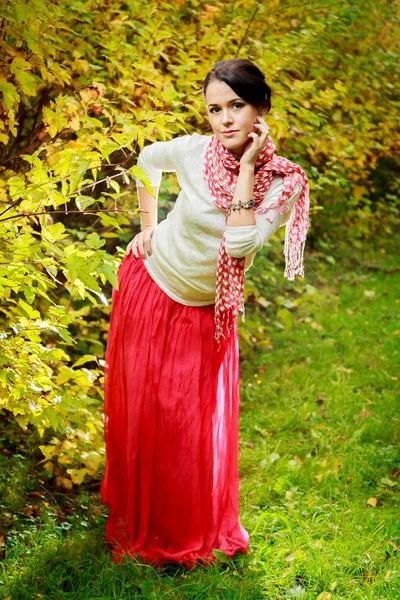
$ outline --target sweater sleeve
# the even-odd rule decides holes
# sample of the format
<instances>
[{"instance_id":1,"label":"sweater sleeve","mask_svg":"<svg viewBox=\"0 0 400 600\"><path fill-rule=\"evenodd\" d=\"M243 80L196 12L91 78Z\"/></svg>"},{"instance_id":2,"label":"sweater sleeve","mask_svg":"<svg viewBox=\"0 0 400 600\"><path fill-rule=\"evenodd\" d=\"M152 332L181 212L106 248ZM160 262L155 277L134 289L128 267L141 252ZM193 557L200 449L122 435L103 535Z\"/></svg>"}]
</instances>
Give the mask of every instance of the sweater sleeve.
<instances>
[{"instance_id":1,"label":"sweater sleeve","mask_svg":"<svg viewBox=\"0 0 400 600\"><path fill-rule=\"evenodd\" d=\"M272 209L266 214L255 214L256 224L244 226L226 226L225 231L225 248L228 255L238 258L246 256L258 251L275 232L279 227L284 225L290 219L291 210L283 214L279 214L276 209ZM270 186L265 195L262 205L266 207L277 201L283 190L283 181L281 176L275 176ZM289 201L292 207L300 194L302 189L302 185L298 185L295 189ZM273 220L271 224L267 218L267 215Z\"/></svg>"},{"instance_id":2,"label":"sweater sleeve","mask_svg":"<svg viewBox=\"0 0 400 600\"><path fill-rule=\"evenodd\" d=\"M144 170L153 188L160 185L163 171L170 172L176 171L176 164L190 135L186 135L177 137L169 141L161 142L155 142L143 148L138 157L137 166ZM136 177L136 187L145 187L143 183Z\"/></svg>"}]
</instances>

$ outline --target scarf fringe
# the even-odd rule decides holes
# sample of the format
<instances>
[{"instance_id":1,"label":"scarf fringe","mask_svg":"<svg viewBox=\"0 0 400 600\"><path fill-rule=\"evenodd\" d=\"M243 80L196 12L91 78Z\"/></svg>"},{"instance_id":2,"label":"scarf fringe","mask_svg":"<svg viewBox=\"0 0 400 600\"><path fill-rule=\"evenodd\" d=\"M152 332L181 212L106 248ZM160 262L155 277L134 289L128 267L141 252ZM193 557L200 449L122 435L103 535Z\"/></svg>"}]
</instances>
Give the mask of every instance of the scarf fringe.
<instances>
[{"instance_id":1,"label":"scarf fringe","mask_svg":"<svg viewBox=\"0 0 400 600\"><path fill-rule=\"evenodd\" d=\"M302 239L293 240L292 228L297 220L298 216L296 212L296 207L292 212L289 220L286 226L284 242L284 248L283 253L285 257L285 268L284 275L288 280L293 281L296 274L304 278L304 252L307 233L307 229L303 234ZM308 215L308 190L303 190L301 196L305 195Z\"/></svg>"}]
</instances>

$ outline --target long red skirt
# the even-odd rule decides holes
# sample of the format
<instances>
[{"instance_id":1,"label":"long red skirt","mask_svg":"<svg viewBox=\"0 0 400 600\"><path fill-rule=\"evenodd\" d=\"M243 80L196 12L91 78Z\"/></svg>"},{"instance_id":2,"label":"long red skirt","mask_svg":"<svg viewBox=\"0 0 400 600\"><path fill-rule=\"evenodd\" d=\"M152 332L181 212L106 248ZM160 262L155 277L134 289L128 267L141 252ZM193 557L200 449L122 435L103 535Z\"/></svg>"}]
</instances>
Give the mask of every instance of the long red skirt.
<instances>
[{"instance_id":1,"label":"long red skirt","mask_svg":"<svg viewBox=\"0 0 400 600\"><path fill-rule=\"evenodd\" d=\"M119 289L112 292L112 309L106 354L104 415L105 425L106 465L101 487L102 503L108 505L105 539L113 545L112 560L119 563L123 555L131 555L155 566L168 562L182 563L189 569L197 562L208 564L214 559L213 549L219 549L231 558L238 550L246 554L249 536L238 520L239 488L237 456L238 449L239 371L237 329L217 348L214 336L214 306L192 307L177 303L164 293L149 275L141 258L136 259L130 254L124 257L118 271Z\"/></svg>"}]
</instances>

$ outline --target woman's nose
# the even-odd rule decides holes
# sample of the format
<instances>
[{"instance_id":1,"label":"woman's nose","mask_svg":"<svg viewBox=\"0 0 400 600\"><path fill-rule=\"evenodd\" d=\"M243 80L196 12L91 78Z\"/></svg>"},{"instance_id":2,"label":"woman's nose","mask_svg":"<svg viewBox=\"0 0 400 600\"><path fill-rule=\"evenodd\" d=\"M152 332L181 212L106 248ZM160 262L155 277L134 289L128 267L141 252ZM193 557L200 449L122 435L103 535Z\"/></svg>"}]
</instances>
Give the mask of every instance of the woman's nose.
<instances>
[{"instance_id":1,"label":"woman's nose","mask_svg":"<svg viewBox=\"0 0 400 600\"><path fill-rule=\"evenodd\" d=\"M231 114L229 110L223 110L222 118L222 122L224 125L230 123L232 123L232 118Z\"/></svg>"}]
</instances>

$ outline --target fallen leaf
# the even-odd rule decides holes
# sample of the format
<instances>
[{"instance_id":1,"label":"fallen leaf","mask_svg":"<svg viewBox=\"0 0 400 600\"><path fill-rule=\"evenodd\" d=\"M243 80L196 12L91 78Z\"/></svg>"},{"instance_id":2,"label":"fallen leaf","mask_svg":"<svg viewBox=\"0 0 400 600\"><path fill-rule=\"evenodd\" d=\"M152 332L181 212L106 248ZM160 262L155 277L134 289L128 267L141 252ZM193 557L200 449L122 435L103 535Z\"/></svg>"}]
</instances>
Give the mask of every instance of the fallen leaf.
<instances>
[{"instance_id":1,"label":"fallen leaf","mask_svg":"<svg viewBox=\"0 0 400 600\"><path fill-rule=\"evenodd\" d=\"M290 554L286 557L285 558L286 561L292 561L294 560L296 555L294 554L296 553L292 553Z\"/></svg>"},{"instance_id":2,"label":"fallen leaf","mask_svg":"<svg viewBox=\"0 0 400 600\"><path fill-rule=\"evenodd\" d=\"M369 505L373 507L376 507L377 503L377 498L369 498L367 502L367 505Z\"/></svg>"},{"instance_id":3,"label":"fallen leaf","mask_svg":"<svg viewBox=\"0 0 400 600\"><path fill-rule=\"evenodd\" d=\"M370 411L367 409L366 409L356 415L360 418L364 418L367 417L371 415L371 411Z\"/></svg>"}]
</instances>

